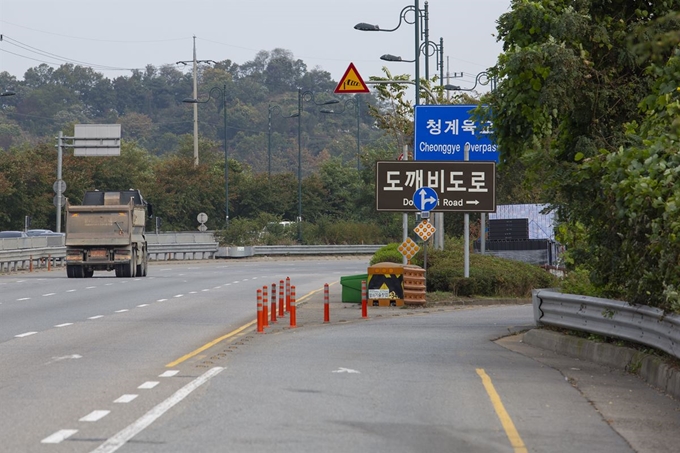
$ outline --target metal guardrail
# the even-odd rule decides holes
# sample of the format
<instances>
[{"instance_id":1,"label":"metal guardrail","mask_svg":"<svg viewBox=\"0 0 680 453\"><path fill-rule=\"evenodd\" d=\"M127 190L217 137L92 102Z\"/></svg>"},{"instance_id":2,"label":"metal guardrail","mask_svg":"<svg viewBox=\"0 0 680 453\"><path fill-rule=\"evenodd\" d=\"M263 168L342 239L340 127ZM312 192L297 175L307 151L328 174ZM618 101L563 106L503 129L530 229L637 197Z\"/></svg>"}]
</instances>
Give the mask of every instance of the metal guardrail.
<instances>
[{"instance_id":1,"label":"metal guardrail","mask_svg":"<svg viewBox=\"0 0 680 453\"><path fill-rule=\"evenodd\" d=\"M625 302L579 295L565 294L554 290L543 289L532 291L534 318L538 325L547 325L583 331L634 342L656 348L680 359L680 315L666 314L660 309L646 306L632 305Z\"/></svg>"},{"instance_id":2,"label":"metal guardrail","mask_svg":"<svg viewBox=\"0 0 680 453\"><path fill-rule=\"evenodd\" d=\"M373 254L384 245L293 245L291 246L253 246L254 255L343 255L366 254Z\"/></svg>"}]
</instances>

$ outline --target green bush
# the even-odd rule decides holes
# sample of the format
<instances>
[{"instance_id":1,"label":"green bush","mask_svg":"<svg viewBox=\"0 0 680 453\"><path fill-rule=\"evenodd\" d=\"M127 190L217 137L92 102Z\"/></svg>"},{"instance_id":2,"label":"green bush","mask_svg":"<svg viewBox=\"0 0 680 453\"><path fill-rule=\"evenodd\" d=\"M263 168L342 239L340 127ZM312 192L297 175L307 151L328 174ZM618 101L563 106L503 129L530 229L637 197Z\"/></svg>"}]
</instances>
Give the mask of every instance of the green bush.
<instances>
[{"instance_id":1,"label":"green bush","mask_svg":"<svg viewBox=\"0 0 680 453\"><path fill-rule=\"evenodd\" d=\"M390 243L385 246L378 249L370 260L369 265L373 265L382 262L387 262L402 263L404 259L398 249L399 244L395 243Z\"/></svg>"},{"instance_id":2,"label":"green bush","mask_svg":"<svg viewBox=\"0 0 680 453\"><path fill-rule=\"evenodd\" d=\"M456 296L511 297L529 297L533 289L557 286L557 278L540 267L526 263L496 257L470 253L470 278L464 278L464 245L461 239L450 239L446 241L444 250L428 250L427 291L438 291L451 292Z\"/></svg>"},{"instance_id":3,"label":"green bush","mask_svg":"<svg viewBox=\"0 0 680 453\"><path fill-rule=\"evenodd\" d=\"M568 272L560 282L559 287L562 293L574 294L597 297L601 297L603 294L591 283L589 276L590 272L580 267Z\"/></svg>"}]
</instances>

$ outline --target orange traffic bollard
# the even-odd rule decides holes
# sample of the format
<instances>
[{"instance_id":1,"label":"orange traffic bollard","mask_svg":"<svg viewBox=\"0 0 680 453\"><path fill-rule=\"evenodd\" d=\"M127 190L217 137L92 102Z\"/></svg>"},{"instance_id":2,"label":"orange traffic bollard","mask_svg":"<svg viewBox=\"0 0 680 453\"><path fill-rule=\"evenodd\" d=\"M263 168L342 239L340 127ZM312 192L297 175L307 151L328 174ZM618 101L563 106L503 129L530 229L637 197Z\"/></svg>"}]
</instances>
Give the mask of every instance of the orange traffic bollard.
<instances>
[{"instance_id":1,"label":"orange traffic bollard","mask_svg":"<svg viewBox=\"0 0 680 453\"><path fill-rule=\"evenodd\" d=\"M51 264L52 260L51 255L48 255L47 270L50 271L51 269Z\"/></svg>"},{"instance_id":2,"label":"orange traffic bollard","mask_svg":"<svg viewBox=\"0 0 680 453\"><path fill-rule=\"evenodd\" d=\"M263 326L265 327L269 327L269 323L268 318L269 317L268 310L268 288L269 287L265 286L262 288L263 298Z\"/></svg>"},{"instance_id":3,"label":"orange traffic bollard","mask_svg":"<svg viewBox=\"0 0 680 453\"><path fill-rule=\"evenodd\" d=\"M291 285L290 278L286 277L285 289L286 293L285 295L286 297L286 311L290 313L291 307L290 303Z\"/></svg>"},{"instance_id":4,"label":"orange traffic bollard","mask_svg":"<svg viewBox=\"0 0 680 453\"><path fill-rule=\"evenodd\" d=\"M263 314L262 293L262 289L257 289L257 331L258 333L262 333L264 331L262 318Z\"/></svg>"},{"instance_id":5,"label":"orange traffic bollard","mask_svg":"<svg viewBox=\"0 0 680 453\"><path fill-rule=\"evenodd\" d=\"M33 259L31 254L29 257L29 272L33 272Z\"/></svg>"},{"instance_id":6,"label":"orange traffic bollard","mask_svg":"<svg viewBox=\"0 0 680 453\"><path fill-rule=\"evenodd\" d=\"M291 286L290 291L290 327L292 328L296 328L296 299L295 286Z\"/></svg>"},{"instance_id":7,"label":"orange traffic bollard","mask_svg":"<svg viewBox=\"0 0 680 453\"><path fill-rule=\"evenodd\" d=\"M270 304L271 302L271 322L272 324L277 323L277 317L276 296L276 283L272 284L271 299Z\"/></svg>"},{"instance_id":8,"label":"orange traffic bollard","mask_svg":"<svg viewBox=\"0 0 680 453\"><path fill-rule=\"evenodd\" d=\"M366 281L362 281L362 295L361 293L362 301L362 318L368 318L367 309L367 296Z\"/></svg>"},{"instance_id":9,"label":"orange traffic bollard","mask_svg":"<svg viewBox=\"0 0 680 453\"><path fill-rule=\"evenodd\" d=\"M329 286L328 284L324 284L324 323L329 323L330 321L330 315L329 296Z\"/></svg>"},{"instance_id":10,"label":"orange traffic bollard","mask_svg":"<svg viewBox=\"0 0 680 453\"><path fill-rule=\"evenodd\" d=\"M279 317L283 317L285 313L284 312L285 309L284 304L284 281L280 279L279 286Z\"/></svg>"}]
</instances>

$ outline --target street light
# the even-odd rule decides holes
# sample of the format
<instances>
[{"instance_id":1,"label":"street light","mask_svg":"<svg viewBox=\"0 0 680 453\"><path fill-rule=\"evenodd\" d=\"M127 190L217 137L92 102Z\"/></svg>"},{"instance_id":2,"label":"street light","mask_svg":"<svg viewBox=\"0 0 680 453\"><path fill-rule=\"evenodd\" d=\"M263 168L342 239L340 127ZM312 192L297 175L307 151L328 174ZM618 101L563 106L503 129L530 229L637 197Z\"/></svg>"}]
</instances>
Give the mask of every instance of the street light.
<instances>
[{"instance_id":1,"label":"street light","mask_svg":"<svg viewBox=\"0 0 680 453\"><path fill-rule=\"evenodd\" d=\"M355 113L356 118L357 122L357 134L356 138L357 148L357 170L360 170L360 108L359 97L355 93L354 97L346 100L341 111L336 112L332 110L323 109L319 112L326 114L340 114L344 113L348 106L351 106Z\"/></svg>"},{"instance_id":2,"label":"street light","mask_svg":"<svg viewBox=\"0 0 680 453\"><path fill-rule=\"evenodd\" d=\"M491 90L494 91L497 85L495 77L490 77L490 73L484 71L477 74L475 78L475 83L473 87L468 89L461 88L460 86L449 84L444 85L444 89L450 91L474 91L478 84L481 85L490 85Z\"/></svg>"},{"instance_id":3,"label":"street light","mask_svg":"<svg viewBox=\"0 0 680 453\"><path fill-rule=\"evenodd\" d=\"M302 216L302 185L301 162L301 134L303 101L311 102L318 106L336 104L340 102L337 100L331 100L318 103L315 99L315 93L310 90L303 91L300 87L298 90L298 112L290 117L298 117L298 216L297 220L298 230L298 240L301 245L302 243L302 232L301 228Z\"/></svg>"},{"instance_id":4,"label":"street light","mask_svg":"<svg viewBox=\"0 0 680 453\"><path fill-rule=\"evenodd\" d=\"M374 25L366 23L359 23L353 27L361 31L372 31L393 32L399 28L403 22L414 25L415 31L415 57L413 61L415 64L415 105L419 105L420 95L420 80L419 65L421 33L420 30L420 23L424 18L424 12L419 7L419 1L415 0L413 5L406 6L401 10L397 26L391 29L381 29L378 25ZM408 12L413 12L414 15L412 20L407 19L407 14Z\"/></svg>"},{"instance_id":5,"label":"street light","mask_svg":"<svg viewBox=\"0 0 680 453\"><path fill-rule=\"evenodd\" d=\"M277 105L273 105L269 102L268 109L268 177L271 178L271 161L272 157L271 144L272 120L272 114L281 114L281 107ZM283 118L290 118L297 117L297 114L293 114L288 116L283 116Z\"/></svg>"},{"instance_id":6,"label":"street light","mask_svg":"<svg viewBox=\"0 0 680 453\"><path fill-rule=\"evenodd\" d=\"M226 84L224 83L223 88L216 87L210 88L208 99L203 101L193 98L188 98L183 100L184 103L199 104L209 102L213 97L213 92L218 93L222 98L223 119L224 123L223 125L224 129L224 148L225 166L224 170L225 188L225 216L226 226L228 229L229 223L229 206L228 173L228 162L227 139L227 124L226 101Z\"/></svg>"}]
</instances>

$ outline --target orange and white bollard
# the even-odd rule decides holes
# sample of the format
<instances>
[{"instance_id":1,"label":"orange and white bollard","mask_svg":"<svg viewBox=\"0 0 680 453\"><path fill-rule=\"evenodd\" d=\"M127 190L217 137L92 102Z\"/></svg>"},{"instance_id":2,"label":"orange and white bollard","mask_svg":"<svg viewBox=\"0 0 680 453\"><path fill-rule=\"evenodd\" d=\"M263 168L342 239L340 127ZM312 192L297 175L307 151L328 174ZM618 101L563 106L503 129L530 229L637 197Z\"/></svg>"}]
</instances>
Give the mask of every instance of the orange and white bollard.
<instances>
[{"instance_id":1,"label":"orange and white bollard","mask_svg":"<svg viewBox=\"0 0 680 453\"><path fill-rule=\"evenodd\" d=\"M286 293L285 292L286 300L286 311L290 313L291 307L290 303L291 291L291 285L290 278L286 277L285 289Z\"/></svg>"},{"instance_id":2,"label":"orange and white bollard","mask_svg":"<svg viewBox=\"0 0 680 453\"><path fill-rule=\"evenodd\" d=\"M29 257L29 272L33 272L33 259L31 254Z\"/></svg>"},{"instance_id":3,"label":"orange and white bollard","mask_svg":"<svg viewBox=\"0 0 680 453\"><path fill-rule=\"evenodd\" d=\"M367 294L366 281L362 281L362 318L368 318L367 309Z\"/></svg>"},{"instance_id":4,"label":"orange and white bollard","mask_svg":"<svg viewBox=\"0 0 680 453\"><path fill-rule=\"evenodd\" d=\"M52 260L51 255L48 255L47 270L50 271L51 269L51 264Z\"/></svg>"},{"instance_id":5,"label":"orange and white bollard","mask_svg":"<svg viewBox=\"0 0 680 453\"><path fill-rule=\"evenodd\" d=\"M291 286L290 289L290 327L292 328L296 328L296 299L295 286Z\"/></svg>"},{"instance_id":6,"label":"orange and white bollard","mask_svg":"<svg viewBox=\"0 0 680 453\"><path fill-rule=\"evenodd\" d=\"M271 293L271 322L272 324L277 323L277 316L276 295L276 283L272 284Z\"/></svg>"},{"instance_id":7,"label":"orange and white bollard","mask_svg":"<svg viewBox=\"0 0 680 453\"><path fill-rule=\"evenodd\" d=\"M263 324L264 328L269 327L269 323L268 318L269 317L268 310L268 288L269 287L265 286L262 288L263 298Z\"/></svg>"},{"instance_id":8,"label":"orange and white bollard","mask_svg":"<svg viewBox=\"0 0 680 453\"><path fill-rule=\"evenodd\" d=\"M329 323L330 321L330 315L329 296L329 286L328 284L324 284L324 323Z\"/></svg>"},{"instance_id":9,"label":"orange and white bollard","mask_svg":"<svg viewBox=\"0 0 680 453\"><path fill-rule=\"evenodd\" d=\"M261 289L257 289L257 332L259 333L263 333L264 329L263 328L263 319L262 321L263 314L262 291Z\"/></svg>"},{"instance_id":10,"label":"orange and white bollard","mask_svg":"<svg viewBox=\"0 0 680 453\"><path fill-rule=\"evenodd\" d=\"M279 286L279 317L283 317L285 313L284 314L285 309L284 304L284 281L280 279Z\"/></svg>"}]
</instances>

